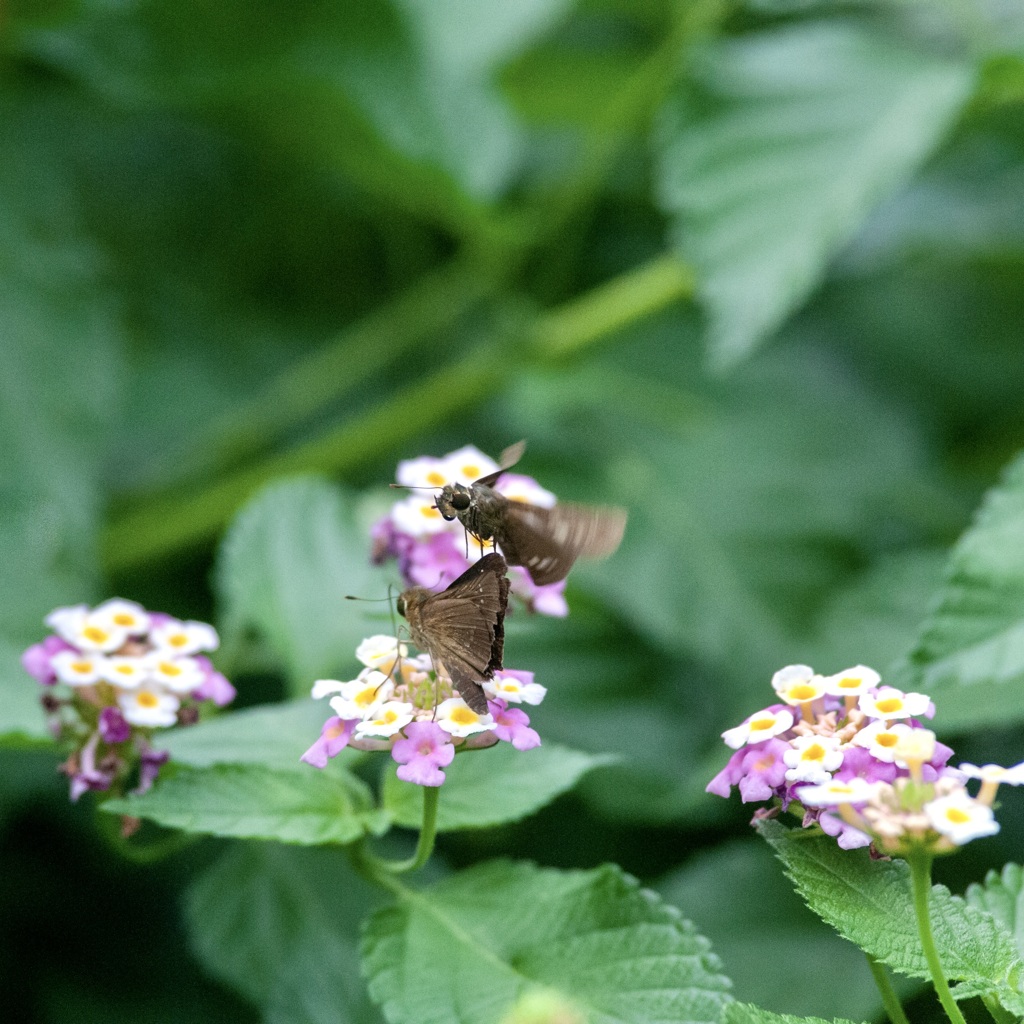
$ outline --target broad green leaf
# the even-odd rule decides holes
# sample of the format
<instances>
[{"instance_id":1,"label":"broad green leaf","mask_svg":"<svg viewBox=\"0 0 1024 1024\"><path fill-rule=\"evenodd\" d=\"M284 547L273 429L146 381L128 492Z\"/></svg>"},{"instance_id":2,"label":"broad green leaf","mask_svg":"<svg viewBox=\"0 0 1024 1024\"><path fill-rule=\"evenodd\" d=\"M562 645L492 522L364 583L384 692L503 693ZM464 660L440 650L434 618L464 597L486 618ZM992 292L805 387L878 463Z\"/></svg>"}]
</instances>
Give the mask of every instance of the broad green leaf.
<instances>
[{"instance_id":1,"label":"broad green leaf","mask_svg":"<svg viewBox=\"0 0 1024 1024\"><path fill-rule=\"evenodd\" d=\"M809 664L827 674L855 664L866 664L876 668L888 682L888 671L895 671L913 638L940 582L946 555L945 551L935 548L908 550L882 557L825 604L819 617L814 638L793 647L792 661Z\"/></svg>"},{"instance_id":2,"label":"broad green leaf","mask_svg":"<svg viewBox=\"0 0 1024 1024\"><path fill-rule=\"evenodd\" d=\"M519 820L533 813L573 787L586 772L614 761L614 757L586 754L548 743L522 753L503 741L492 748L460 752L446 772L438 809L438 831L487 827ZM415 828L422 822L422 787L403 782L389 769L385 774L382 803L397 824Z\"/></svg>"},{"instance_id":3,"label":"broad green leaf","mask_svg":"<svg viewBox=\"0 0 1024 1024\"><path fill-rule=\"evenodd\" d=\"M777 822L763 822L760 828L808 905L840 934L895 970L917 977L928 978L929 970L921 949L912 902L910 872L905 860L872 861L866 850L844 851L830 837L814 837L797 829L796 835ZM1024 963L1010 936L992 916L951 895L945 886L935 885L930 894L930 913L935 941L947 978L994 987L1007 984L1014 988L1024 976Z\"/></svg>"},{"instance_id":4,"label":"broad green leaf","mask_svg":"<svg viewBox=\"0 0 1024 1024\"><path fill-rule=\"evenodd\" d=\"M810 22L712 42L695 57L692 83L683 84L669 101L663 120L659 175L662 203L674 217L675 246L699 271L698 293L709 318L709 343L714 363L732 364L778 328L815 288L836 252L853 237L875 205L907 180L936 147L957 117L972 87L973 71L967 62L933 54L845 22Z\"/></svg>"},{"instance_id":5,"label":"broad green leaf","mask_svg":"<svg viewBox=\"0 0 1024 1024\"><path fill-rule=\"evenodd\" d=\"M55 606L93 598L97 579L95 531L99 500L96 478L100 439L118 406L120 378L117 362L121 340L118 305L110 288L101 252L86 229L72 167L52 132L39 127L51 110L20 89L5 87L0 113L4 126L0 181L0 329L3 353L0 381L0 562L4 569L0 598L0 631L15 643L29 643L44 636L43 617Z\"/></svg>"},{"instance_id":6,"label":"broad green leaf","mask_svg":"<svg viewBox=\"0 0 1024 1024\"><path fill-rule=\"evenodd\" d=\"M342 844L353 842L368 833L382 834L389 824L386 814L372 809L370 794L363 783L335 765L322 771L301 765L295 770L277 770L255 765L220 765L205 769L181 768L168 772L147 794L110 800L101 805L105 811L148 819L170 828L228 837L265 839L301 845Z\"/></svg>"},{"instance_id":7,"label":"broad green leaf","mask_svg":"<svg viewBox=\"0 0 1024 1024\"><path fill-rule=\"evenodd\" d=\"M396 906L375 913L364 934L363 957L371 995L393 1024L494 1024L524 995L546 990L572 1007L591 1024L622 1024L658 1021L718 1022L726 1000L727 980L718 975L706 941L673 910L612 865L589 871L564 872L502 861L477 866L426 890L403 892Z\"/></svg>"},{"instance_id":8,"label":"broad green leaf","mask_svg":"<svg viewBox=\"0 0 1024 1024\"><path fill-rule=\"evenodd\" d=\"M359 974L358 937L360 920L376 901L375 894L351 869L348 859L341 851L304 849L252 843L233 848L193 883L184 906L191 947L210 972L260 1007L268 1024L360 1024L378 1019Z\"/></svg>"},{"instance_id":9,"label":"broad green leaf","mask_svg":"<svg viewBox=\"0 0 1024 1024\"><path fill-rule=\"evenodd\" d=\"M0 742L6 745L32 743L49 745L53 741L45 725L45 716L40 704L43 687L25 672L20 663L21 649L0 637Z\"/></svg>"},{"instance_id":10,"label":"broad green leaf","mask_svg":"<svg viewBox=\"0 0 1024 1024\"><path fill-rule=\"evenodd\" d=\"M1013 938L1019 952L1024 958L1024 870L1019 864L1007 863L1000 872L989 871L983 884L972 883L966 891L965 898L969 905L992 915Z\"/></svg>"},{"instance_id":11,"label":"broad green leaf","mask_svg":"<svg viewBox=\"0 0 1024 1024\"><path fill-rule=\"evenodd\" d=\"M847 1018L834 1018L830 1020L814 1017L795 1016L787 1014L776 1014L754 1005L735 1002L727 1006L724 1020L726 1024L853 1024Z\"/></svg>"},{"instance_id":12,"label":"broad green leaf","mask_svg":"<svg viewBox=\"0 0 1024 1024\"><path fill-rule=\"evenodd\" d=\"M778 1012L816 1015L829 1018L842 1014L858 1019L877 1019L881 1007L878 991L861 951L812 914L793 890L769 848L752 836L750 840L734 842L699 853L692 861L655 884L660 894L683 913L711 943L722 964L722 971L732 980L735 997ZM786 971L770 970L769 964L786 963ZM912 987L903 983L900 994L908 994Z\"/></svg>"},{"instance_id":13,"label":"broad green leaf","mask_svg":"<svg viewBox=\"0 0 1024 1024\"><path fill-rule=\"evenodd\" d=\"M159 747L170 751L175 762L203 769L216 764L261 764L273 768L300 769L300 756L319 737L322 726L331 713L327 705L306 698L282 704L250 708L222 715L190 728L173 730L160 737ZM346 764L355 759L357 752L347 750L340 756Z\"/></svg>"},{"instance_id":14,"label":"broad green leaf","mask_svg":"<svg viewBox=\"0 0 1024 1024\"><path fill-rule=\"evenodd\" d=\"M229 643L236 640L247 625L258 629L282 658L294 694L306 694L316 678L338 674L341 679L353 678L360 667L353 656L357 645L367 635L391 631L391 627L376 620L381 606L345 600L346 594L369 598L386 595L383 576L371 567L369 534L356 522L354 501L347 491L320 478L302 477L279 481L263 489L242 509L224 539L218 559L215 582L222 601Z\"/></svg>"},{"instance_id":15,"label":"broad green leaf","mask_svg":"<svg viewBox=\"0 0 1024 1024\"><path fill-rule=\"evenodd\" d=\"M903 669L901 683L905 688L925 690L935 700L938 710L936 724L949 731L985 724L1009 725L1024 719L1024 456L1019 456L1010 466L1000 484L988 494L973 526L961 537L950 556L945 581Z\"/></svg>"},{"instance_id":16,"label":"broad green leaf","mask_svg":"<svg viewBox=\"0 0 1024 1024\"><path fill-rule=\"evenodd\" d=\"M669 339L686 327L677 317L665 317L660 324L629 332L630 348L575 378L573 396L565 396L556 375L530 377L514 395L524 423L534 423L540 438L569 452L596 453L601 500L626 504L631 514L622 546L607 562L574 570L576 578L623 616L631 627L677 657L692 657L736 679L741 691L718 702L718 719L724 728L737 713L750 714L750 700L761 701L773 668L793 661L793 649L819 606L848 575L851 557L869 558L880 547L879 522L916 529L908 499L935 498L921 444L912 425L837 362L805 346L792 345L766 353L737 370L726 385L681 386L668 376ZM544 482L562 498L579 498L557 478ZM605 409L611 388L617 396L613 420ZM552 391L562 395L557 406L544 401ZM633 439L628 451L620 447L624 432Z\"/></svg>"},{"instance_id":17,"label":"broad green leaf","mask_svg":"<svg viewBox=\"0 0 1024 1024\"><path fill-rule=\"evenodd\" d=\"M124 10L96 2L83 5L79 17L60 27L26 32L20 43L35 57L87 82L118 104L150 103L194 110L218 120L228 117L236 127L289 156L345 172L361 189L391 205L456 226L481 217L481 204L495 199L505 190L523 161L524 134L494 85L495 69L553 24L566 7L566 0L536 0L513 4L371 0L309 5L300 10L280 0L255 8L235 0L213 6L190 0L170 11L161 0L148 0Z\"/></svg>"}]
</instances>

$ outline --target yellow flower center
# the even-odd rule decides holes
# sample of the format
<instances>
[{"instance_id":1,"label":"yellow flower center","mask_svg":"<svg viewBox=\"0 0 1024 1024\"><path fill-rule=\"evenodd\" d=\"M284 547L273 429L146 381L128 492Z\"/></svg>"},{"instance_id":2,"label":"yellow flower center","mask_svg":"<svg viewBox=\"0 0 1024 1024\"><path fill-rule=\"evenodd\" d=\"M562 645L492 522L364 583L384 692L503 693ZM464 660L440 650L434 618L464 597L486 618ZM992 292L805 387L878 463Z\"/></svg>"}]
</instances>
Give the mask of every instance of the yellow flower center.
<instances>
[{"instance_id":1,"label":"yellow flower center","mask_svg":"<svg viewBox=\"0 0 1024 1024\"><path fill-rule=\"evenodd\" d=\"M876 709L884 713L889 713L896 712L902 709L903 705L902 699L895 697L891 697L876 702Z\"/></svg>"},{"instance_id":2,"label":"yellow flower center","mask_svg":"<svg viewBox=\"0 0 1024 1024\"><path fill-rule=\"evenodd\" d=\"M118 626L129 627L135 624L136 619L133 614L126 612L122 612L114 615L113 620Z\"/></svg>"},{"instance_id":3,"label":"yellow flower center","mask_svg":"<svg viewBox=\"0 0 1024 1024\"><path fill-rule=\"evenodd\" d=\"M427 518L436 519L441 513L433 506L429 506L423 505L420 510L422 515Z\"/></svg>"},{"instance_id":4,"label":"yellow flower center","mask_svg":"<svg viewBox=\"0 0 1024 1024\"><path fill-rule=\"evenodd\" d=\"M121 663L116 666L115 671L124 676L129 676L135 673L135 666L127 663Z\"/></svg>"},{"instance_id":5,"label":"yellow flower center","mask_svg":"<svg viewBox=\"0 0 1024 1024\"><path fill-rule=\"evenodd\" d=\"M968 823L971 817L962 809L957 807L951 807L946 812L946 817L953 825L960 825Z\"/></svg>"},{"instance_id":6,"label":"yellow flower center","mask_svg":"<svg viewBox=\"0 0 1024 1024\"><path fill-rule=\"evenodd\" d=\"M479 716L468 707L460 707L454 709L450 717L453 722L459 725L469 725L474 724L479 720Z\"/></svg>"},{"instance_id":7,"label":"yellow flower center","mask_svg":"<svg viewBox=\"0 0 1024 1024\"><path fill-rule=\"evenodd\" d=\"M105 643L109 637L109 632L97 626L88 626L83 631L83 636L87 639L96 643Z\"/></svg>"},{"instance_id":8,"label":"yellow flower center","mask_svg":"<svg viewBox=\"0 0 1024 1024\"><path fill-rule=\"evenodd\" d=\"M774 717L766 717L764 718L755 719L750 722L750 728L752 732L771 729L775 723Z\"/></svg>"},{"instance_id":9,"label":"yellow flower center","mask_svg":"<svg viewBox=\"0 0 1024 1024\"><path fill-rule=\"evenodd\" d=\"M431 470L426 477L428 484L435 486L443 486L445 483L445 476L440 472L436 470Z\"/></svg>"},{"instance_id":10,"label":"yellow flower center","mask_svg":"<svg viewBox=\"0 0 1024 1024\"><path fill-rule=\"evenodd\" d=\"M844 677L837 683L837 688L841 689L856 690L861 685L861 679L857 677Z\"/></svg>"},{"instance_id":11,"label":"yellow flower center","mask_svg":"<svg viewBox=\"0 0 1024 1024\"><path fill-rule=\"evenodd\" d=\"M791 698L802 703L813 699L817 696L817 689L812 685L805 683L795 684L789 691Z\"/></svg>"},{"instance_id":12,"label":"yellow flower center","mask_svg":"<svg viewBox=\"0 0 1024 1024\"><path fill-rule=\"evenodd\" d=\"M462 467L462 473L465 478L472 481L483 475L479 466L473 463L469 463Z\"/></svg>"},{"instance_id":13,"label":"yellow flower center","mask_svg":"<svg viewBox=\"0 0 1024 1024\"><path fill-rule=\"evenodd\" d=\"M172 635L168 639L168 643L174 647L184 647L188 642L188 638L186 634L182 633Z\"/></svg>"},{"instance_id":14,"label":"yellow flower center","mask_svg":"<svg viewBox=\"0 0 1024 1024\"><path fill-rule=\"evenodd\" d=\"M807 747L803 754L803 760L808 761L822 761L826 754L825 748L819 743L814 743Z\"/></svg>"},{"instance_id":15,"label":"yellow flower center","mask_svg":"<svg viewBox=\"0 0 1024 1024\"><path fill-rule=\"evenodd\" d=\"M141 691L137 696L137 703L142 707L151 709L157 707L159 702L157 695L149 691Z\"/></svg>"},{"instance_id":16,"label":"yellow flower center","mask_svg":"<svg viewBox=\"0 0 1024 1024\"><path fill-rule=\"evenodd\" d=\"M354 702L360 707L367 707L373 704L376 699L377 693L377 687L367 687L356 695Z\"/></svg>"},{"instance_id":17,"label":"yellow flower center","mask_svg":"<svg viewBox=\"0 0 1024 1024\"><path fill-rule=\"evenodd\" d=\"M879 733L876 737L876 742L879 746L887 748L895 747L898 741L898 736L892 733Z\"/></svg>"},{"instance_id":18,"label":"yellow flower center","mask_svg":"<svg viewBox=\"0 0 1024 1024\"><path fill-rule=\"evenodd\" d=\"M159 670L165 675L175 677L182 673L181 667L172 662L163 661L159 665Z\"/></svg>"},{"instance_id":19,"label":"yellow flower center","mask_svg":"<svg viewBox=\"0 0 1024 1024\"><path fill-rule=\"evenodd\" d=\"M93 668L93 663L89 661L76 661L71 664L71 668L75 673L82 674L87 674L91 672Z\"/></svg>"}]
</instances>

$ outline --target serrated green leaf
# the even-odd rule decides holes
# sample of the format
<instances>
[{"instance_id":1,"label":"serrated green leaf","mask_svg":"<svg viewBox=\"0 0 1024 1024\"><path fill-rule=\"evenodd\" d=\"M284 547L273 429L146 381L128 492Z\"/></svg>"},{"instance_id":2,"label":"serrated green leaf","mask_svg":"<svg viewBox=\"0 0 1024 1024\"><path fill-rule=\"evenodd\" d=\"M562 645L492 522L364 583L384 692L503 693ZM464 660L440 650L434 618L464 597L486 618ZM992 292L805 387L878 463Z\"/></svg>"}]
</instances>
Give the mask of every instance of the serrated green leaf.
<instances>
[{"instance_id":1,"label":"serrated green leaf","mask_svg":"<svg viewBox=\"0 0 1024 1024\"><path fill-rule=\"evenodd\" d=\"M207 769L181 768L167 772L147 794L106 801L102 806L107 812L149 819L166 827L219 836L273 840L301 845L348 844L369 833L381 835L388 826L387 814L372 809L370 795L362 781L332 765L323 771L301 766L296 770L277 770L255 765L218 765Z\"/></svg>"},{"instance_id":2,"label":"serrated green leaf","mask_svg":"<svg viewBox=\"0 0 1024 1024\"><path fill-rule=\"evenodd\" d=\"M944 583L902 671L897 685L929 692L938 707L936 724L947 731L985 724L1009 725L1024 720L1024 454L1011 463L1000 484L989 492L973 526L960 538L950 557Z\"/></svg>"},{"instance_id":3,"label":"serrated green leaf","mask_svg":"<svg viewBox=\"0 0 1024 1024\"><path fill-rule=\"evenodd\" d=\"M38 682L27 674L20 663L21 649L0 637L0 742L6 745L21 745L26 743L45 745L52 743L52 738L46 727L44 713L40 704L42 688Z\"/></svg>"},{"instance_id":4,"label":"serrated green leaf","mask_svg":"<svg viewBox=\"0 0 1024 1024\"><path fill-rule=\"evenodd\" d=\"M768 846L754 838L735 842L704 851L656 883L656 889L685 915L711 943L722 964L723 971L733 982L735 998L778 1012L827 1016L842 1014L859 1019L876 1019L882 1009L877 988L861 951L813 914L794 891ZM903 981L899 986L901 996L909 995L919 985ZM786 963L785 972L766 969L772 963ZM834 984L837 977L844 979L841 987Z\"/></svg>"},{"instance_id":5,"label":"serrated green leaf","mask_svg":"<svg viewBox=\"0 0 1024 1024\"><path fill-rule=\"evenodd\" d=\"M725 1017L725 1024L853 1024L847 1018L834 1018L830 1021L817 1017L794 1016L787 1014L776 1014L751 1004L733 1002L726 1008Z\"/></svg>"},{"instance_id":6,"label":"serrated green leaf","mask_svg":"<svg viewBox=\"0 0 1024 1024\"><path fill-rule=\"evenodd\" d=\"M589 871L562 872L507 862L489 862L420 892L404 891L398 904L373 915L366 928L363 944L364 967L372 996L393 1024L494 1024L525 994L547 990L576 1007L589 1024L622 1024L661 1021L718 1022L726 1000L727 981L715 973L717 965L704 939L673 910L612 865Z\"/></svg>"},{"instance_id":7,"label":"serrated green leaf","mask_svg":"<svg viewBox=\"0 0 1024 1024\"><path fill-rule=\"evenodd\" d=\"M988 871L983 884L972 883L966 891L965 898L969 905L991 914L1006 930L1012 937L1020 954L1024 958L1024 870L1019 864L1007 863L1000 872Z\"/></svg>"},{"instance_id":8,"label":"serrated green leaf","mask_svg":"<svg viewBox=\"0 0 1024 1024\"><path fill-rule=\"evenodd\" d=\"M256 627L282 657L294 694L307 693L315 679L340 672L340 678L352 678L358 669L353 652L363 636L391 631L370 616L379 613L380 606L345 600L346 594L361 597L385 596L384 577L370 565L369 538L356 520L354 500L349 493L321 478L303 477L272 483L257 494L239 513L222 543L215 574L216 585L224 607L227 643L236 642L247 625Z\"/></svg>"},{"instance_id":9,"label":"serrated green leaf","mask_svg":"<svg viewBox=\"0 0 1024 1024\"><path fill-rule=\"evenodd\" d=\"M873 861L866 850L843 851L830 837L814 837L798 829L795 835L778 822L763 822L760 827L810 908L844 936L883 963L911 976L927 978L930 972L921 948L912 902L910 872L905 860ZM930 914L935 941L944 970L948 979L983 983L991 988L1024 978L1024 964L1008 933L990 916L952 895L946 887L937 885L931 889Z\"/></svg>"},{"instance_id":10,"label":"serrated green leaf","mask_svg":"<svg viewBox=\"0 0 1024 1024\"><path fill-rule=\"evenodd\" d=\"M379 1017L367 998L359 972L357 945L360 920L378 900L376 893L352 871L347 856L342 851L305 849L267 844L244 844L232 849L193 883L185 901L185 916L190 942L200 960L210 972L260 1007L268 1024L338 1024L342 1022L371 1022Z\"/></svg>"},{"instance_id":11,"label":"serrated green leaf","mask_svg":"<svg viewBox=\"0 0 1024 1024\"><path fill-rule=\"evenodd\" d=\"M805 23L711 43L696 59L693 87L682 86L668 104L662 127L660 188L663 204L675 216L675 245L699 270L698 292L709 318L709 342L712 359L721 366L735 362L780 325L817 285L830 259L849 241L878 202L909 178L951 127L971 89L974 73L968 63L935 56L845 22Z\"/></svg>"},{"instance_id":12,"label":"serrated green leaf","mask_svg":"<svg viewBox=\"0 0 1024 1024\"><path fill-rule=\"evenodd\" d=\"M554 744L546 744L525 752L516 751L508 742L490 748L459 753L446 773L438 809L437 828L441 831L486 827L516 821L533 813L573 787L584 774L597 767L615 762L615 757L586 754ZM386 772L381 803L399 825L418 828L422 819L422 787L403 782L392 772Z\"/></svg>"},{"instance_id":13,"label":"serrated green leaf","mask_svg":"<svg viewBox=\"0 0 1024 1024\"><path fill-rule=\"evenodd\" d=\"M322 726L331 713L329 708L307 698L281 704L251 708L223 715L189 728L172 730L160 737L160 747L170 752L174 762L202 769L217 764L261 764L273 768L298 769L300 756L319 737ZM358 751L347 749L338 755L347 766L360 756Z\"/></svg>"}]
</instances>

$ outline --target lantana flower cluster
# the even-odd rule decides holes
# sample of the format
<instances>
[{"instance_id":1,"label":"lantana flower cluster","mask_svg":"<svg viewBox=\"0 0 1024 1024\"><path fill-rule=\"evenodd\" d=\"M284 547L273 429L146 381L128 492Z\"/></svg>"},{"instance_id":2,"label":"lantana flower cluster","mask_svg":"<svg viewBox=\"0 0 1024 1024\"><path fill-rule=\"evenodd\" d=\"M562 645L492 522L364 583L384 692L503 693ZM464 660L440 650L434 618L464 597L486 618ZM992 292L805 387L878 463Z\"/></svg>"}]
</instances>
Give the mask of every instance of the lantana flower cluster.
<instances>
[{"instance_id":1,"label":"lantana flower cluster","mask_svg":"<svg viewBox=\"0 0 1024 1024\"><path fill-rule=\"evenodd\" d=\"M443 769L451 764L457 749L483 748L504 740L521 752L540 745L540 736L530 727L528 715L517 704L539 705L547 689L533 681L533 673L508 669L497 671L493 679L482 683L488 702L488 713L480 716L454 690L450 680L433 669L428 654L410 656L407 646L394 636L376 635L363 640L355 654L364 667L353 681L317 680L311 694L317 700L329 696L334 715L328 718L317 741L300 758L319 769L346 747L367 750L389 750L398 764L397 775L402 780L423 786L439 787L446 779Z\"/></svg>"},{"instance_id":2,"label":"lantana flower cluster","mask_svg":"<svg viewBox=\"0 0 1024 1024\"><path fill-rule=\"evenodd\" d=\"M948 852L971 839L999 831L991 809L998 784L1024 784L1024 764L1007 769L993 765L948 767L952 749L936 741L935 734L920 723L934 716L935 708L928 696L883 685L878 673L862 664L825 677L805 665L790 665L776 672L771 682L778 700L721 735L734 753L725 768L707 785L707 791L727 798L736 785L744 802L773 801L772 811L760 811L755 818L781 811L803 811L803 827L819 827L845 850L870 845L879 853L904 855L915 848L937 853ZM971 797L965 785L968 779L983 780L978 796Z\"/></svg>"},{"instance_id":3,"label":"lantana flower cluster","mask_svg":"<svg viewBox=\"0 0 1024 1024\"><path fill-rule=\"evenodd\" d=\"M73 801L89 790L122 792L137 771L136 793L147 790L170 755L151 746L152 731L197 721L200 701L210 700L220 707L232 701L236 690L203 653L216 650L220 642L213 627L200 621L180 621L165 613L149 612L138 603L116 598L92 608L84 604L58 608L44 619L55 633L24 651L21 664L45 689L42 700L53 735L72 750L62 769L71 780L70 794Z\"/></svg>"},{"instance_id":4,"label":"lantana flower cluster","mask_svg":"<svg viewBox=\"0 0 1024 1024\"><path fill-rule=\"evenodd\" d=\"M477 559L494 550L493 544L469 536L458 520L446 521L434 506L434 496L446 484L462 483L468 485L500 468L496 462L470 444L440 458L427 456L399 462L396 474L396 483L413 489L408 496L396 502L387 516L372 527L373 561L378 564L391 558L397 558L400 571L407 585L442 590L470 567ZM512 592L522 600L531 611L562 618L569 613L564 595L565 580L543 586L535 585L523 567L510 567L508 573ZM498 480L493 489L510 499L544 507L554 507L557 498L530 477L506 471Z\"/></svg>"}]
</instances>

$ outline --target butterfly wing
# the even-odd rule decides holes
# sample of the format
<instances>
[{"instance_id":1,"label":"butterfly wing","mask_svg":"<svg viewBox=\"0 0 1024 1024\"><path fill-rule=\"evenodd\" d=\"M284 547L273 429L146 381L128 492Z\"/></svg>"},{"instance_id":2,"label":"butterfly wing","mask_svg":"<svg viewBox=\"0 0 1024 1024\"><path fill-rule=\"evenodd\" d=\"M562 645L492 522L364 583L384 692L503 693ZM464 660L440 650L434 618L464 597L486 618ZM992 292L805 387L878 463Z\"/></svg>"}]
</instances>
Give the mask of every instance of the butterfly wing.
<instances>
[{"instance_id":1,"label":"butterfly wing","mask_svg":"<svg viewBox=\"0 0 1024 1024\"><path fill-rule=\"evenodd\" d=\"M525 566L535 584L541 586L565 579L577 557L606 557L614 552L621 542L626 521L626 510L613 507L578 505L563 503L547 508L510 500L501 521L500 530L495 530L495 539L509 564Z\"/></svg>"},{"instance_id":2,"label":"butterfly wing","mask_svg":"<svg viewBox=\"0 0 1024 1024\"><path fill-rule=\"evenodd\" d=\"M481 484L488 487L493 487L502 474L519 462L525 450L526 444L524 439L508 447L501 453L498 470L473 482L477 484Z\"/></svg>"},{"instance_id":3,"label":"butterfly wing","mask_svg":"<svg viewBox=\"0 0 1024 1024\"><path fill-rule=\"evenodd\" d=\"M493 677L495 670L502 667L504 635L503 621L507 604L509 583L506 577L507 565L503 556L492 553L481 559L452 583L446 590L427 599L420 609L419 632L436 667L441 666L468 705L477 713L487 714L487 701L479 682Z\"/></svg>"}]
</instances>

